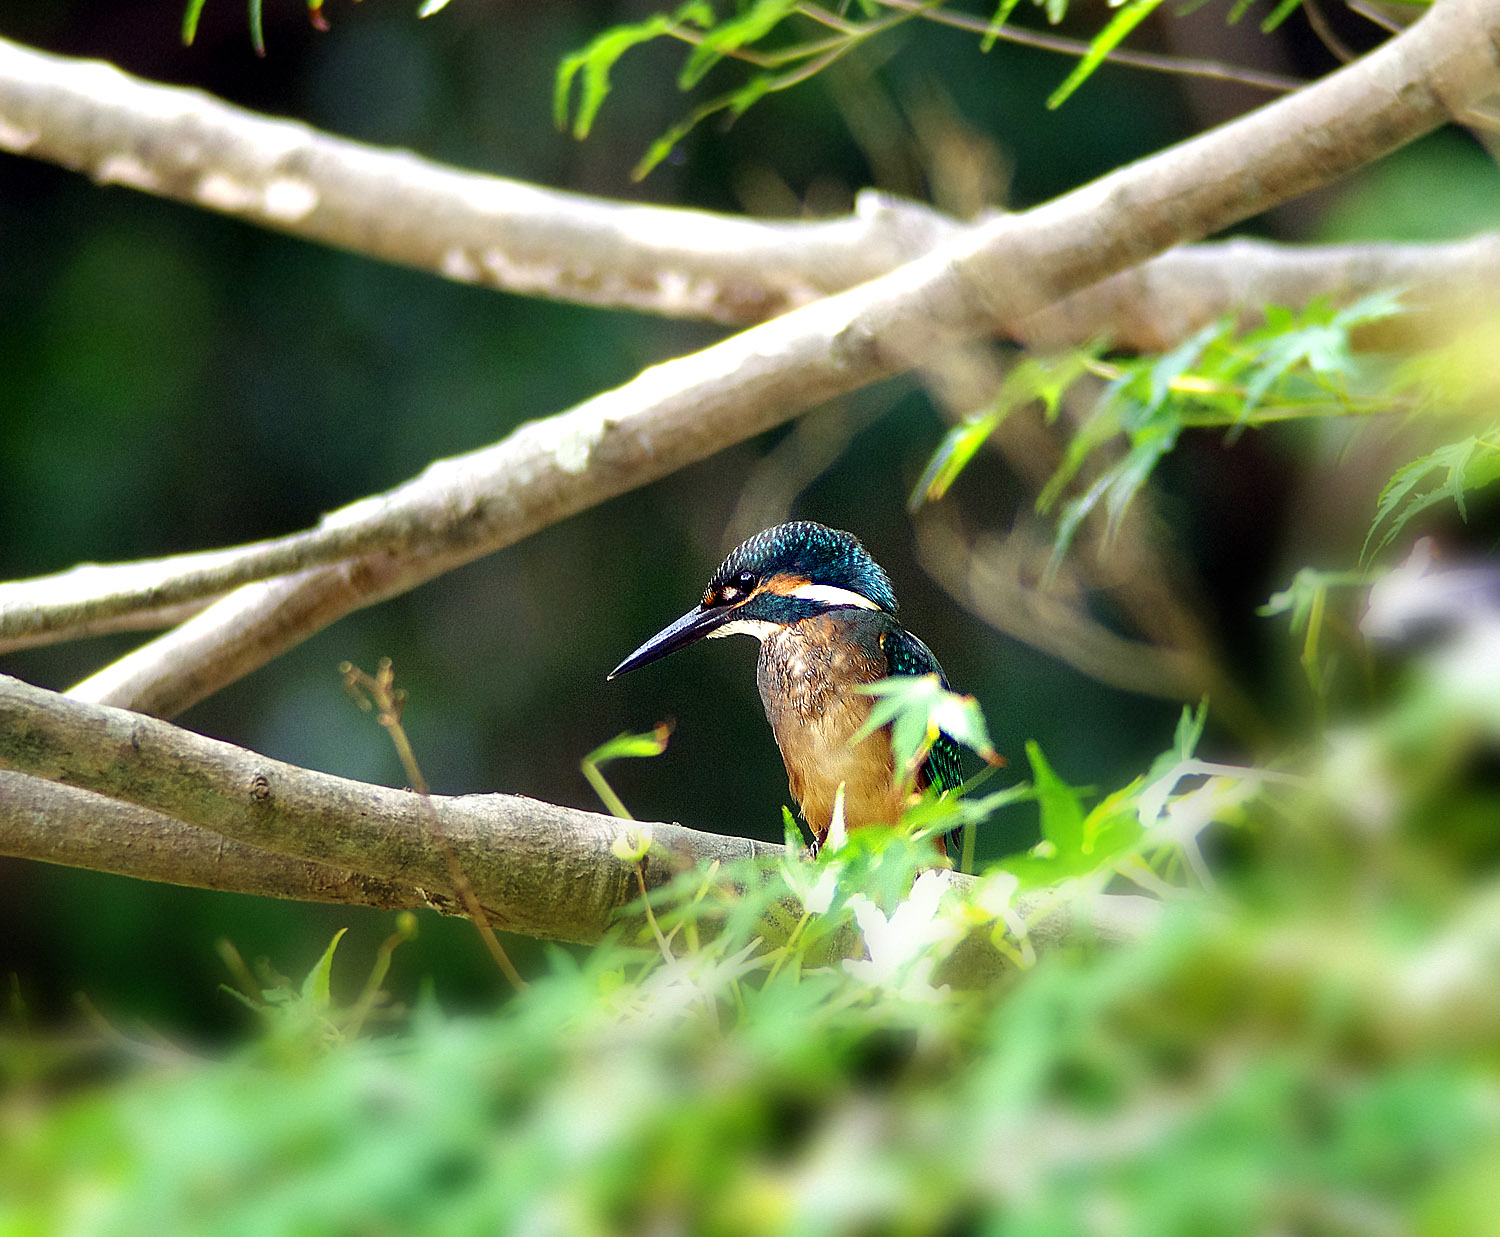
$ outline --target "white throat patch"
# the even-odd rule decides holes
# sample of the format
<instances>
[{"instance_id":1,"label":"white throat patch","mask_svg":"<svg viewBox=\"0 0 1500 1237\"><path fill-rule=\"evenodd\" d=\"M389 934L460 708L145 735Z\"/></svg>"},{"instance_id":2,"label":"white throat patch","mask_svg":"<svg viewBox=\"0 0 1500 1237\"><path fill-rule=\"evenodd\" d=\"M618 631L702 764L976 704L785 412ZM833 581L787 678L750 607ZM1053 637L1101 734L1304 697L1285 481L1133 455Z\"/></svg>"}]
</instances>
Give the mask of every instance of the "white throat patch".
<instances>
[{"instance_id":1,"label":"white throat patch","mask_svg":"<svg viewBox=\"0 0 1500 1237\"><path fill-rule=\"evenodd\" d=\"M750 635L762 642L777 629L778 625L765 620L747 619L735 619L725 623L707 634L709 638L715 638L739 634Z\"/></svg>"}]
</instances>

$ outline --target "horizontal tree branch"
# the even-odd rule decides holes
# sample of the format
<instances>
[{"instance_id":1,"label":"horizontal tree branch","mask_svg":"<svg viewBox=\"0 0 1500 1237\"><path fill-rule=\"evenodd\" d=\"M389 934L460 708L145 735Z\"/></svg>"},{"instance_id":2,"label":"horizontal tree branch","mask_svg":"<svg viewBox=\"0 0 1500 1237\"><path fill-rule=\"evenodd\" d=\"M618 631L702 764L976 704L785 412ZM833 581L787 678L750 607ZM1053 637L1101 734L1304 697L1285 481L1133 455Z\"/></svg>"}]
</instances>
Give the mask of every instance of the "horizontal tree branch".
<instances>
[{"instance_id":1,"label":"horizontal tree branch","mask_svg":"<svg viewBox=\"0 0 1500 1237\"><path fill-rule=\"evenodd\" d=\"M204 888L389 909L425 907L460 914L443 848L450 847L481 905L496 927L549 939L593 943L638 893L633 872L610 849L625 825L617 819L512 795L420 796L299 768L127 711L84 704L0 675L0 854ZM1136 938L1153 922L1159 905L1149 898L1113 894L1074 905L1040 894L1017 905L1038 944L1055 944L1084 929L1104 941ZM644 870L651 888L700 863L783 854L779 846L652 822L653 846ZM976 942L962 964L976 978L997 965Z\"/></svg>"},{"instance_id":2,"label":"horizontal tree branch","mask_svg":"<svg viewBox=\"0 0 1500 1237\"><path fill-rule=\"evenodd\" d=\"M548 420L532 423L493 447L435 465L415 483L342 513L342 523L385 517L443 531L439 549L402 559L381 553L240 590L74 689L80 697L169 715L250 670L350 609L382 599L634 486L641 485L841 394L912 368L954 344L1032 314L1075 290L1131 267L1181 240L1193 240L1335 178L1420 135L1499 86L1500 0L1440 0L1423 20L1367 58L1296 94L1033 210L980 224L891 274L781 316L693 355L653 367L631 382Z\"/></svg>"},{"instance_id":3,"label":"horizontal tree branch","mask_svg":"<svg viewBox=\"0 0 1500 1237\"><path fill-rule=\"evenodd\" d=\"M638 896L633 872L610 852L623 824L611 817L504 794L427 797L298 768L136 713L81 703L0 675L0 767L93 792L167 817L213 835L265 852L357 873L420 890L452 894L444 845L450 848L496 927L550 939L597 941L617 909ZM741 858L766 848L746 839L723 838L665 823L652 825L658 847L647 866L654 884L703 860Z\"/></svg>"},{"instance_id":4,"label":"horizontal tree branch","mask_svg":"<svg viewBox=\"0 0 1500 1237\"><path fill-rule=\"evenodd\" d=\"M925 251L957 225L925 207L876 195L863 196L854 215L840 220L764 222L699 211L613 202L435 164L404 151L377 148L327 135L297 121L266 118L194 90L142 82L106 63L55 56L0 39L0 148L84 172L102 184L119 184L460 281L590 304L629 307L667 315L737 323L757 321L874 277Z\"/></svg>"},{"instance_id":5,"label":"horizontal tree branch","mask_svg":"<svg viewBox=\"0 0 1500 1237\"><path fill-rule=\"evenodd\" d=\"M0 769L0 855L204 889L250 894L255 896L392 909L432 908L461 915L448 890L424 892L412 885L373 877L321 863L294 859L199 829L157 812L61 783Z\"/></svg>"}]
</instances>

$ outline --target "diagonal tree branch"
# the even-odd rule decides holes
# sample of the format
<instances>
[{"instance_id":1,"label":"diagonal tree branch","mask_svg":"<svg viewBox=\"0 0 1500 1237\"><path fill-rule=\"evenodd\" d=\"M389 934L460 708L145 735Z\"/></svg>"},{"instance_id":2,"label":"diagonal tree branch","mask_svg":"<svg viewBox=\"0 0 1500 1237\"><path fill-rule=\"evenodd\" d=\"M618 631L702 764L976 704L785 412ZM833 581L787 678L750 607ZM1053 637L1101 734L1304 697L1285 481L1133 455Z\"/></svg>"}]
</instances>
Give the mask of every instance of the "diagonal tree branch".
<instances>
[{"instance_id":1,"label":"diagonal tree branch","mask_svg":"<svg viewBox=\"0 0 1500 1237\"><path fill-rule=\"evenodd\" d=\"M1406 289L1414 308L1450 308L1494 302L1500 291L1500 234L1487 234L1464 241L1425 245L1337 246L1302 251L1250 240L1181 247L1064 299L1022 321L1012 332L1029 346L1042 351L1088 340L1120 338L1148 351L1166 350L1209 322L1238 309L1248 319L1253 308L1269 302L1299 304L1324 295L1342 303L1390 287ZM0 652L110 632L164 628L184 621L242 584L335 564L374 550L408 561L446 542L453 533L443 517L420 526L404 503L389 508L363 501L325 518L315 530L232 548L117 564L87 564L50 576L0 583ZM428 510L451 512L461 508L462 495L443 491L454 483L454 475L437 468L414 483L433 491Z\"/></svg>"},{"instance_id":2,"label":"diagonal tree branch","mask_svg":"<svg viewBox=\"0 0 1500 1237\"><path fill-rule=\"evenodd\" d=\"M546 421L531 423L494 447L433 466L425 476L448 476L434 487L416 482L344 515L351 520L382 509L398 520L445 520L448 531L438 550L405 560L381 553L240 590L76 688L79 697L168 715L243 674L350 609L382 599L591 505L713 453L832 397L907 370L961 341L1033 314L1079 288L1134 266L1178 242L1197 239L1352 170L1439 125L1500 85L1500 0L1441 0L1422 21L1369 56L1299 93L1028 212L976 224L933 252L877 280L797 310L697 353L650 369L631 382Z\"/></svg>"}]
</instances>

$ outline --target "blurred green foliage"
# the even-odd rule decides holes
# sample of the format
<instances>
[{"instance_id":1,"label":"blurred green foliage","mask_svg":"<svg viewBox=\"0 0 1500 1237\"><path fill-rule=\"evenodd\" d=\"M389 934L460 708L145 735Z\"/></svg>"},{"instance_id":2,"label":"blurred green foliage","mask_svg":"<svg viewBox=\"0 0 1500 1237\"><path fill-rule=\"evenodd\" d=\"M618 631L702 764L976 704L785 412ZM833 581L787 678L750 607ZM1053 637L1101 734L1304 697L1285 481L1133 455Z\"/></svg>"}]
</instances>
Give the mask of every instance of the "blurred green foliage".
<instances>
[{"instance_id":1,"label":"blurred green foliage","mask_svg":"<svg viewBox=\"0 0 1500 1237\"><path fill-rule=\"evenodd\" d=\"M335 940L300 985L274 976L254 1001L264 1029L227 1059L207 1059L154 1042L61 1044L10 1022L3 1047L6 1098L0 1108L0 1232L177 1232L856 1232L1153 1233L1484 1233L1500 1154L1500 1080L1492 1050L1500 1034L1499 786L1449 784L1482 800L1491 826L1478 838L1450 814L1406 797L1416 771L1440 759L1451 769L1500 739L1500 715L1463 710L1473 728L1464 747L1453 745L1456 697L1419 663L1390 711L1366 719L1355 769L1350 750L1310 753L1298 769L1203 808L1207 792L1250 771L1190 770L1191 788L1179 788L1202 715L1184 722L1149 823L1161 853L1214 843L1227 820L1241 855L1210 888L1185 899L1179 864L1155 862L1165 913L1129 944L1031 951L1012 876L1000 869L964 892L946 887L924 842L862 831L816 865L799 858L688 874L656 897L651 933L618 934L580 959L556 950L527 990L493 1014L449 1017L427 997L394 1028L364 1036L380 972L347 1008L329 998ZM1005 976L974 987L943 961L974 933L1002 941L1013 966ZM1390 749L1380 737L1393 715L1413 708L1448 724L1424 728L1428 750ZM1061 895L1131 869L1117 850L1099 848L1093 867L1051 884ZM1036 764L1043 815L1065 809ZM81 1081L91 1067L116 1073L108 1088ZM1376 813L1365 800L1377 783L1392 796Z\"/></svg>"}]
</instances>

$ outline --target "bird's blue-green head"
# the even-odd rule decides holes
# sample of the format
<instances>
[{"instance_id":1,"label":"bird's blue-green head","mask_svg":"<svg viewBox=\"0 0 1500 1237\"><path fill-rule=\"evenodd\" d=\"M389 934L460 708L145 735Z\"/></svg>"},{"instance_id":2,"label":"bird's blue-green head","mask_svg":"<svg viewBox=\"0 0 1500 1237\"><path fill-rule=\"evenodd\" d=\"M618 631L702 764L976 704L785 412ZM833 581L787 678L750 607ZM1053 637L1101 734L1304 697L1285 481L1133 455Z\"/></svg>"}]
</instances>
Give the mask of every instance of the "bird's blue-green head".
<instances>
[{"instance_id":1,"label":"bird's blue-green head","mask_svg":"<svg viewBox=\"0 0 1500 1237\"><path fill-rule=\"evenodd\" d=\"M826 611L843 608L861 608L895 614L896 602L890 579L853 535L809 521L785 523L757 534L735 548L715 572L700 604L640 647L611 672L610 679L658 659L705 637L748 634L763 640L772 631Z\"/></svg>"}]
</instances>

